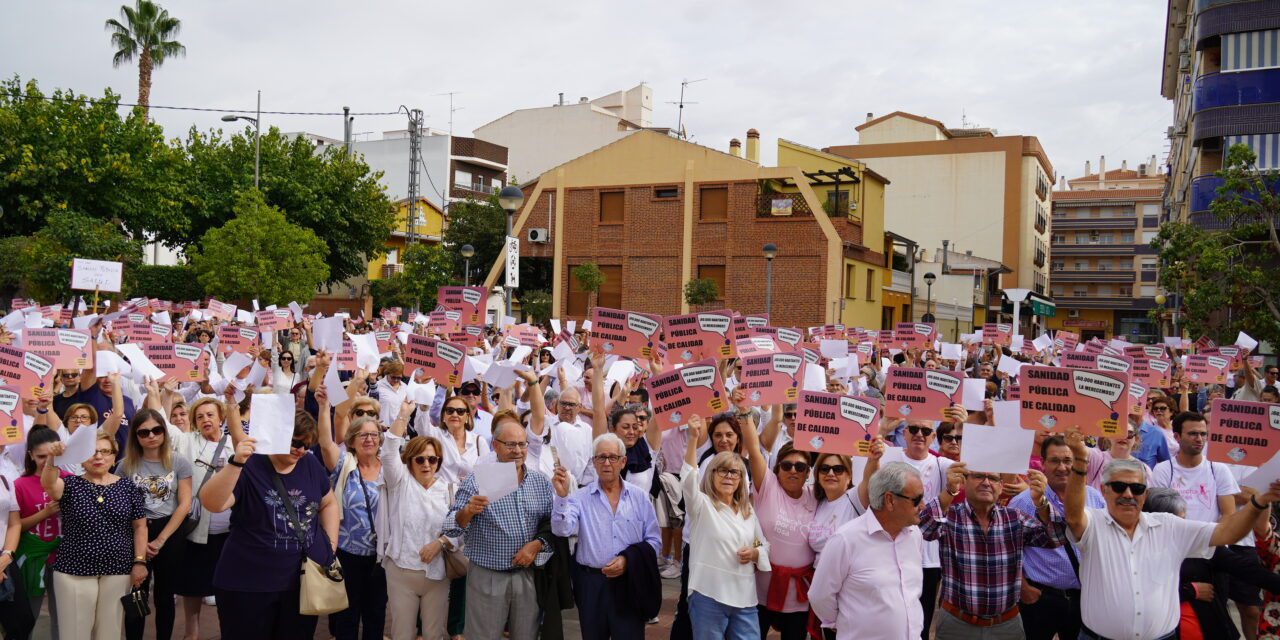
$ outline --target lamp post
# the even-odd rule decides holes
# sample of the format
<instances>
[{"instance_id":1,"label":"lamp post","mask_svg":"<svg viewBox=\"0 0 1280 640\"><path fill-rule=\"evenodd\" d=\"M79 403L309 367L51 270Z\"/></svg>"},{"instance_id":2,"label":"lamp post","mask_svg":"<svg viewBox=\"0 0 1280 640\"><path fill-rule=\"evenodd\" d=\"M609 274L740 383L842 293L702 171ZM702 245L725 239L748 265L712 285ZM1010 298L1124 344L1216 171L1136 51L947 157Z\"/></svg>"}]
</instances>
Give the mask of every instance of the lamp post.
<instances>
[{"instance_id":1,"label":"lamp post","mask_svg":"<svg viewBox=\"0 0 1280 640\"><path fill-rule=\"evenodd\" d=\"M501 189L498 196L500 206L506 213L506 229L508 252L511 241L514 213L522 206L524 199L524 192L519 188L509 184ZM510 275L510 266L508 266L508 275L505 282L505 316L511 317L512 295L513 288Z\"/></svg>"},{"instance_id":2,"label":"lamp post","mask_svg":"<svg viewBox=\"0 0 1280 640\"><path fill-rule=\"evenodd\" d=\"M928 323L935 322L935 318L932 312L932 307L931 288L936 279L936 275L931 272L927 272L923 277L927 287L926 312L922 317L922 322Z\"/></svg>"},{"instance_id":3,"label":"lamp post","mask_svg":"<svg viewBox=\"0 0 1280 640\"><path fill-rule=\"evenodd\" d=\"M469 286L469 264L470 258L474 256L475 252L474 247L469 244L461 246L460 253L464 258L464 282L465 286Z\"/></svg>"},{"instance_id":4,"label":"lamp post","mask_svg":"<svg viewBox=\"0 0 1280 640\"><path fill-rule=\"evenodd\" d=\"M261 103L261 92L259 89L257 101L257 117L249 117L230 114L222 116L221 120L225 122L233 122L239 120L244 120L253 124L255 131L255 152L254 183L255 189L259 187L260 147L260 125Z\"/></svg>"},{"instance_id":5,"label":"lamp post","mask_svg":"<svg viewBox=\"0 0 1280 640\"><path fill-rule=\"evenodd\" d=\"M959 342L959 314L958 299L953 297L954 328L954 332L953 339L957 342Z\"/></svg>"},{"instance_id":6,"label":"lamp post","mask_svg":"<svg viewBox=\"0 0 1280 640\"><path fill-rule=\"evenodd\" d=\"M771 303L772 261L776 255L778 249L776 244L772 243L766 243L763 247L763 254L766 260L766 314L771 314Z\"/></svg>"}]
</instances>

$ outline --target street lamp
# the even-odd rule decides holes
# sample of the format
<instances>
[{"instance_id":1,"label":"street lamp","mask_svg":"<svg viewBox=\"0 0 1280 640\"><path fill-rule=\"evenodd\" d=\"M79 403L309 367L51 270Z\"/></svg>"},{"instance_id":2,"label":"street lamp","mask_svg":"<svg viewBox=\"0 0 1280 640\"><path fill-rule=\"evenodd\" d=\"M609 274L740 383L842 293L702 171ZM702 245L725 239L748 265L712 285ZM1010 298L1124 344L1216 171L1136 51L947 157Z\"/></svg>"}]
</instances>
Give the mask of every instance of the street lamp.
<instances>
[{"instance_id":1,"label":"street lamp","mask_svg":"<svg viewBox=\"0 0 1280 640\"><path fill-rule=\"evenodd\" d=\"M936 275L931 272L927 272L923 277L924 280L927 286L927 297L926 312L922 317L922 322L930 323L935 321L935 317L932 313L932 307L931 288L936 279Z\"/></svg>"},{"instance_id":2,"label":"street lamp","mask_svg":"<svg viewBox=\"0 0 1280 640\"><path fill-rule=\"evenodd\" d=\"M767 243L763 245L763 254L766 260L766 314L771 314L771 283L772 261L776 255L778 249L776 244L772 243Z\"/></svg>"},{"instance_id":3,"label":"street lamp","mask_svg":"<svg viewBox=\"0 0 1280 640\"><path fill-rule=\"evenodd\" d=\"M234 122L238 120L243 120L253 124L255 131L255 153L254 184L256 189L259 185L260 147L260 126L261 104L261 91L258 91L257 106L257 117L252 117L229 114L221 116L221 120L225 122Z\"/></svg>"},{"instance_id":4,"label":"street lamp","mask_svg":"<svg viewBox=\"0 0 1280 640\"><path fill-rule=\"evenodd\" d=\"M462 245L460 252L465 261L464 276L464 282L465 286L469 286L469 264L470 258L474 256L475 252L474 248L471 244Z\"/></svg>"},{"instance_id":5,"label":"street lamp","mask_svg":"<svg viewBox=\"0 0 1280 640\"><path fill-rule=\"evenodd\" d=\"M514 213L522 206L524 199L524 193L520 188L509 184L501 189L498 196L500 206L506 213L506 233L508 240L509 245L512 234L513 220ZM509 276L507 277L505 291L505 315L511 317L512 288Z\"/></svg>"}]
</instances>

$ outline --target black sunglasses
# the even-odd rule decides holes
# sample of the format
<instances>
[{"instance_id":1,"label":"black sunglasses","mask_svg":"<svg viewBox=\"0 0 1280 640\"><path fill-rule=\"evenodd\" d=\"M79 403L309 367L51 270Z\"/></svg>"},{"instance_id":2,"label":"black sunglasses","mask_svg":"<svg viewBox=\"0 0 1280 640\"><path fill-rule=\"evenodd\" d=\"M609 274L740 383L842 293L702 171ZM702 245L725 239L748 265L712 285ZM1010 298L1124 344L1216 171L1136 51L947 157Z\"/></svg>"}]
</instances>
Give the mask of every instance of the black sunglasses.
<instances>
[{"instance_id":1,"label":"black sunglasses","mask_svg":"<svg viewBox=\"0 0 1280 640\"><path fill-rule=\"evenodd\" d=\"M924 437L928 437L932 435L934 431L932 428L912 425L907 427L907 431L912 435L923 435Z\"/></svg>"},{"instance_id":2,"label":"black sunglasses","mask_svg":"<svg viewBox=\"0 0 1280 640\"><path fill-rule=\"evenodd\" d=\"M918 507L922 501L924 496L923 493L919 495L913 497L909 497L896 492L889 492L894 496L910 501L914 507Z\"/></svg>"},{"instance_id":3,"label":"black sunglasses","mask_svg":"<svg viewBox=\"0 0 1280 640\"><path fill-rule=\"evenodd\" d=\"M1123 495L1127 489L1134 497L1143 495L1146 491L1147 485L1143 483L1129 483L1118 481L1111 481L1104 484L1118 495Z\"/></svg>"},{"instance_id":4,"label":"black sunglasses","mask_svg":"<svg viewBox=\"0 0 1280 640\"><path fill-rule=\"evenodd\" d=\"M139 428L136 432L137 436L140 438L155 436L161 436L165 433L166 429L164 426L157 426L149 429L145 428Z\"/></svg>"},{"instance_id":5,"label":"black sunglasses","mask_svg":"<svg viewBox=\"0 0 1280 640\"><path fill-rule=\"evenodd\" d=\"M945 442L956 443L961 443L962 439L962 435L956 435L949 434L940 436L940 439Z\"/></svg>"},{"instance_id":6,"label":"black sunglasses","mask_svg":"<svg viewBox=\"0 0 1280 640\"><path fill-rule=\"evenodd\" d=\"M782 471L786 472L807 473L810 468L809 464L804 462L783 461L779 463L779 467Z\"/></svg>"},{"instance_id":7,"label":"black sunglasses","mask_svg":"<svg viewBox=\"0 0 1280 640\"><path fill-rule=\"evenodd\" d=\"M428 456L420 455L413 458L414 463L420 465L424 463L424 462L429 463L433 466L437 465L441 459L437 456Z\"/></svg>"},{"instance_id":8,"label":"black sunglasses","mask_svg":"<svg viewBox=\"0 0 1280 640\"><path fill-rule=\"evenodd\" d=\"M378 411L376 410L354 409L352 413L353 418L368 417L378 417Z\"/></svg>"},{"instance_id":9,"label":"black sunglasses","mask_svg":"<svg viewBox=\"0 0 1280 640\"><path fill-rule=\"evenodd\" d=\"M784 412L784 418L793 419L797 416L796 412Z\"/></svg>"},{"instance_id":10,"label":"black sunglasses","mask_svg":"<svg viewBox=\"0 0 1280 640\"><path fill-rule=\"evenodd\" d=\"M308 444L304 441L297 439L291 439L291 449L305 449L309 448Z\"/></svg>"},{"instance_id":11,"label":"black sunglasses","mask_svg":"<svg viewBox=\"0 0 1280 640\"><path fill-rule=\"evenodd\" d=\"M848 468L843 465L834 465L822 464L817 467L818 474L823 475L842 475L848 472Z\"/></svg>"},{"instance_id":12,"label":"black sunglasses","mask_svg":"<svg viewBox=\"0 0 1280 640\"><path fill-rule=\"evenodd\" d=\"M469 414L469 410L465 408L453 407L447 407L442 410L444 415L453 415L464 416Z\"/></svg>"}]
</instances>

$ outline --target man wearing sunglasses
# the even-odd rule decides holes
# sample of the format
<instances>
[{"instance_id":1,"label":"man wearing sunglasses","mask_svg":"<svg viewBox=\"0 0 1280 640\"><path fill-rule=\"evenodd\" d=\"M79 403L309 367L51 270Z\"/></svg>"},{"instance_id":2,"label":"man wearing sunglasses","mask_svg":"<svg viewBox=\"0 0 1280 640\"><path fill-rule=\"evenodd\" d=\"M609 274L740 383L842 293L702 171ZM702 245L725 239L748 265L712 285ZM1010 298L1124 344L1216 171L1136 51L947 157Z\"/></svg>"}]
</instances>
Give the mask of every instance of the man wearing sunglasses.
<instances>
[{"instance_id":1,"label":"man wearing sunglasses","mask_svg":"<svg viewBox=\"0 0 1280 640\"><path fill-rule=\"evenodd\" d=\"M1256 524L1264 524L1272 501L1280 499L1280 481L1273 482L1265 494L1251 496L1246 506L1215 523L1184 519L1169 513L1142 513L1148 481L1144 467L1131 460L1113 460L1103 472L1103 494L1107 509L1085 509L1086 469L1082 463L1087 453L1083 434L1075 427L1069 427L1065 438L1076 461L1069 478L1064 503L1069 538L1078 548L1081 584L1082 638L1103 639L1165 640L1176 637L1180 616L1178 581L1171 578L1178 575L1183 559L1203 556L1207 547L1229 545L1242 539Z\"/></svg>"}]
</instances>

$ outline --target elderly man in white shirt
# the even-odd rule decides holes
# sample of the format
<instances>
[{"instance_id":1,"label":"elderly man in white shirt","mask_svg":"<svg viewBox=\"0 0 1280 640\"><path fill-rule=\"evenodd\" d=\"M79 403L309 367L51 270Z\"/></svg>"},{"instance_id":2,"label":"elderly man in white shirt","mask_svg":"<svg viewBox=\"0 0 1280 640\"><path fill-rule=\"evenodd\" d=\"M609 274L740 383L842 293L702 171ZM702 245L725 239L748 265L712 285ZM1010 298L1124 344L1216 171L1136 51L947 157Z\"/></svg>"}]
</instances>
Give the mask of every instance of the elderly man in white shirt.
<instances>
[{"instance_id":1,"label":"elderly man in white shirt","mask_svg":"<svg viewBox=\"0 0 1280 640\"><path fill-rule=\"evenodd\" d=\"M920 637L923 627L923 613L920 601L923 588L922 562L924 543L918 524L925 492L920 473L910 464L890 461L873 474L868 482L870 510L842 527L827 541L818 561L809 592L810 607L824 624L835 623L837 640L914 640Z\"/></svg>"},{"instance_id":2,"label":"elderly man in white shirt","mask_svg":"<svg viewBox=\"0 0 1280 640\"><path fill-rule=\"evenodd\" d=\"M531 434L530 438L538 437L555 448L560 464L574 476L577 486L584 486L591 483L595 478L595 472L591 462L592 454L592 427L580 418L581 396L577 389L567 388L558 396L554 390L547 391L547 404L554 410L553 418L546 421L550 433Z\"/></svg>"},{"instance_id":3,"label":"elderly man in white shirt","mask_svg":"<svg viewBox=\"0 0 1280 640\"><path fill-rule=\"evenodd\" d=\"M1175 636L1180 617L1177 578L1183 559L1202 555L1207 547L1232 544L1244 537L1259 519L1268 517L1270 502L1280 498L1280 481L1273 482L1266 494L1250 497L1249 505L1216 523L1185 520L1171 514L1141 512L1148 480L1145 467L1133 460L1114 460L1104 469L1102 487L1107 509L1085 509L1086 468L1079 462L1073 467L1063 500L1069 537L1079 551L1083 625L1079 636L1083 640L1163 640ZM1074 427L1068 429L1066 439L1076 461L1085 460L1084 436Z\"/></svg>"}]
</instances>

